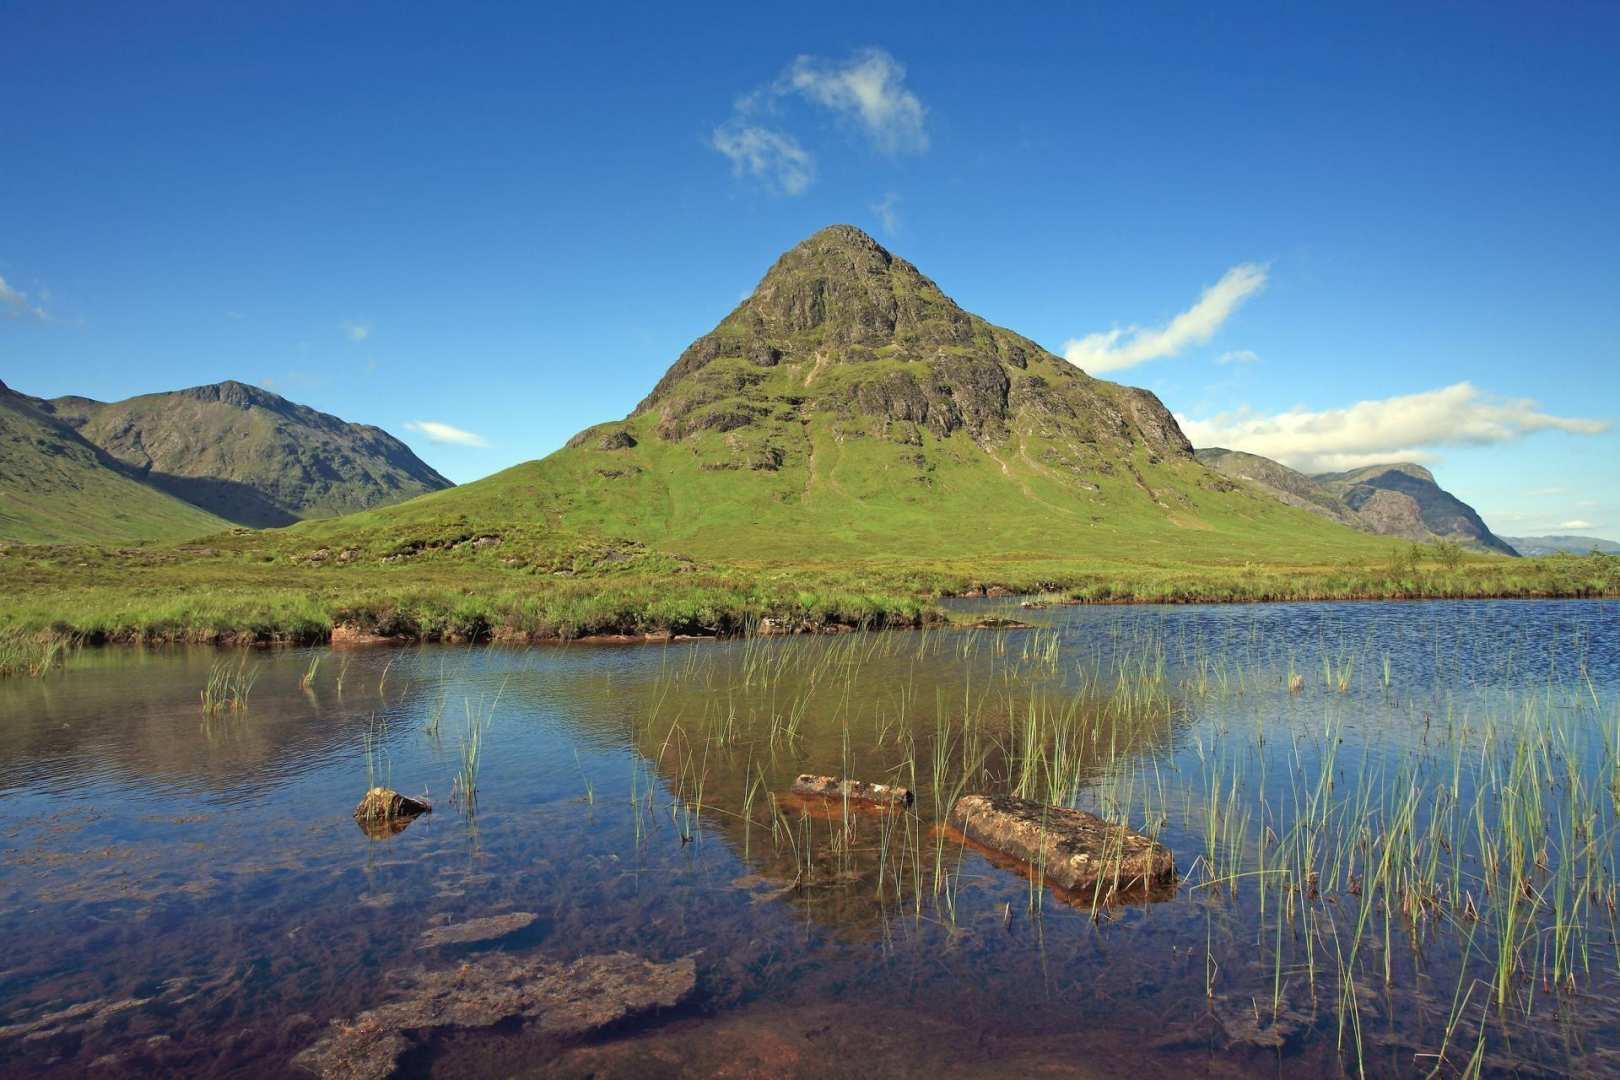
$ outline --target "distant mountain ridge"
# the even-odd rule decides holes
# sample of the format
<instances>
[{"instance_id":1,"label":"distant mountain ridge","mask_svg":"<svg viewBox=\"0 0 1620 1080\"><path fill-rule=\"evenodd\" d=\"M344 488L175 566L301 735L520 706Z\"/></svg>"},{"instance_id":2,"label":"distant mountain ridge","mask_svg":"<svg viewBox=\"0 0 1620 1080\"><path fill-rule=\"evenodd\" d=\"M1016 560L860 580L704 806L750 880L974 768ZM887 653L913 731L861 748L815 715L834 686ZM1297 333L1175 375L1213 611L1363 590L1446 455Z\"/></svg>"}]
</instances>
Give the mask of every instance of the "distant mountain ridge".
<instances>
[{"instance_id":1,"label":"distant mountain ridge","mask_svg":"<svg viewBox=\"0 0 1620 1080\"><path fill-rule=\"evenodd\" d=\"M1620 542L1606 539L1575 535L1552 535L1521 537L1502 537L1524 556L1538 556L1562 554L1586 555L1594 551L1604 554L1620 554Z\"/></svg>"},{"instance_id":2,"label":"distant mountain ridge","mask_svg":"<svg viewBox=\"0 0 1620 1080\"><path fill-rule=\"evenodd\" d=\"M384 506L452 485L399 441L380 428L347 422L241 382L229 381L108 403L76 395L42 400L0 385L0 538L37 542L176 540L236 525L268 527Z\"/></svg>"},{"instance_id":3,"label":"distant mountain ridge","mask_svg":"<svg viewBox=\"0 0 1620 1080\"><path fill-rule=\"evenodd\" d=\"M1308 475L1261 456L1222 448L1197 449L1195 457L1207 467L1245 481L1284 502L1367 532L1421 541L1447 540L1506 555L1520 554L1515 547L1493 533L1473 508L1440 487L1430 471L1413 463L1379 464L1345 472Z\"/></svg>"},{"instance_id":4,"label":"distant mountain ridge","mask_svg":"<svg viewBox=\"0 0 1620 1080\"><path fill-rule=\"evenodd\" d=\"M258 387L227 381L175 391L143 395L110 404L76 396L36 401L40 410L66 423L150 485L227 520L252 527L282 526L308 518L329 517L392 503L451 486L449 481L419 459L406 445L378 427L347 422Z\"/></svg>"},{"instance_id":5,"label":"distant mountain ridge","mask_svg":"<svg viewBox=\"0 0 1620 1080\"><path fill-rule=\"evenodd\" d=\"M11 390L0 381L0 538L31 543L86 542L116 543L145 540L180 540L227 527L230 523L129 476L119 462L83 438L74 429L38 407L37 400Z\"/></svg>"}]
</instances>

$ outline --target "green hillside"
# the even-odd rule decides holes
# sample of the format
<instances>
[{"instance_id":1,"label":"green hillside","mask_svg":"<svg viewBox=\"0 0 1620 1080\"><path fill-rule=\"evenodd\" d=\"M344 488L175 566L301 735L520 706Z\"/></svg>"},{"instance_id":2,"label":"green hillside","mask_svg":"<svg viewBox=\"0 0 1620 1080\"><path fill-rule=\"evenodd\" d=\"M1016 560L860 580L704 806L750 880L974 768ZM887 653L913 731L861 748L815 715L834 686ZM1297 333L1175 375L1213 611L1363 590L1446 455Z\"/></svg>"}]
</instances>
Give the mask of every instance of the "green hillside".
<instances>
[{"instance_id":1,"label":"green hillside","mask_svg":"<svg viewBox=\"0 0 1620 1080\"><path fill-rule=\"evenodd\" d=\"M1171 415L1151 393L1092 378L1028 340L965 312L913 267L852 227L835 226L814 235L781 258L747 300L685 352L629 419L587 429L558 452L475 483L392 507L297 530L312 541L390 543L446 524L496 534L529 525L630 540L705 563L815 566L910 562L1074 566L1233 565L1248 561L1316 564L1385 551L1388 546L1239 486L1199 465Z\"/></svg>"},{"instance_id":2,"label":"green hillside","mask_svg":"<svg viewBox=\"0 0 1620 1080\"><path fill-rule=\"evenodd\" d=\"M259 532L220 533L201 545L146 552L14 549L0 561L0 588L13 600L0 629L61 639L321 640L335 628L388 635L522 641L593 633L733 632L759 618L802 629L867 621L916 624L935 595L990 585L1097 600L1245 600L1356 597L1583 595L1620 593L1620 560L1443 559L1404 540L1367 535L1201 466L1171 415L1151 393L1092 378L1030 341L963 311L914 268L853 228L838 226L821 231L782 257L746 301L681 355L650 395L624 420L587 428L556 453L472 483L376 509Z\"/></svg>"},{"instance_id":3,"label":"green hillside","mask_svg":"<svg viewBox=\"0 0 1620 1080\"><path fill-rule=\"evenodd\" d=\"M127 476L112 460L65 425L38 410L30 399L0 384L0 539L40 544L88 542L115 543L185 539L224 528L227 522Z\"/></svg>"},{"instance_id":4,"label":"green hillside","mask_svg":"<svg viewBox=\"0 0 1620 1080\"><path fill-rule=\"evenodd\" d=\"M396 502L449 486L450 482L420 460L406 445L377 427L346 422L257 387L228 381L176 391L143 395L111 404L75 396L35 402L38 408L64 422L148 484L233 522L258 528L286 525L302 519L333 516Z\"/></svg>"}]
</instances>

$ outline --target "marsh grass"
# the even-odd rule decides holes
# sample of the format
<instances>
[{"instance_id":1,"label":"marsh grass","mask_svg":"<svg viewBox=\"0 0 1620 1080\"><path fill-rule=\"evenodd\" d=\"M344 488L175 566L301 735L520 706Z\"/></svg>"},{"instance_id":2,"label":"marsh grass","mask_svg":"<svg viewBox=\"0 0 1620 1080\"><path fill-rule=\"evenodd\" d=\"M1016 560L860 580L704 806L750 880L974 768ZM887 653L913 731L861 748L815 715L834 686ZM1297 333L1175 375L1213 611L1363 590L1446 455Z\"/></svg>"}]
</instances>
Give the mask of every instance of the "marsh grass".
<instances>
[{"instance_id":1,"label":"marsh grass","mask_svg":"<svg viewBox=\"0 0 1620 1080\"><path fill-rule=\"evenodd\" d=\"M247 708L248 700L260 673L259 664L249 665L245 654L238 661L217 660L211 666L207 681L199 692L202 710L207 715L212 716L227 712L241 712Z\"/></svg>"},{"instance_id":2,"label":"marsh grass","mask_svg":"<svg viewBox=\"0 0 1620 1080\"><path fill-rule=\"evenodd\" d=\"M369 718L366 729L362 734L362 744L366 775L367 791L380 787L391 788L391 759L387 750L387 720L374 713Z\"/></svg>"},{"instance_id":3,"label":"marsh grass","mask_svg":"<svg viewBox=\"0 0 1620 1080\"><path fill-rule=\"evenodd\" d=\"M74 636L54 633L12 631L0 633L0 677L19 675L38 678L62 668L66 659L77 646Z\"/></svg>"},{"instance_id":4,"label":"marsh grass","mask_svg":"<svg viewBox=\"0 0 1620 1080\"><path fill-rule=\"evenodd\" d=\"M1428 642L1434 682L1411 686L1385 646L1329 635L1317 643L1250 638L1216 644L1170 637L1146 618L1085 647L1049 629L1004 632L926 628L906 634L855 633L805 640L749 638L730 652L668 646L633 739L667 782L670 824L687 840L706 816L737 821L737 842L748 857L779 863L783 878L808 896L859 886L889 914L956 927L977 918L1010 919L1010 908L976 912L963 888L970 852L937 827L962 793L999 791L1090 811L1171 842L1182 873L1181 895L1200 902L1209 918L1203 989L1212 1002L1246 994L1258 1024L1305 1012L1351 1072L1374 1071L1373 1028L1422 1039L1423 1068L1467 1074L1553 1010L1563 1016L1594 972L1620 972L1615 913L1620 826L1620 706L1584 680L1530 676L1540 663L1519 644L1491 642L1494 659L1521 676L1509 684L1475 680L1479 643ZM796 772L810 770L910 786L918 798L905 812L863 813L841 799L819 814L774 798ZM1065 899L1100 921L1122 900L1118 881L1103 879L1089 896ZM1448 981L1438 1019L1404 1008L1440 975ZM1026 906L1037 921L1050 903L1041 866L1026 873ZM952 669L956 696L933 674ZM1262 982L1246 983L1238 973L1259 968Z\"/></svg>"},{"instance_id":5,"label":"marsh grass","mask_svg":"<svg viewBox=\"0 0 1620 1080\"><path fill-rule=\"evenodd\" d=\"M471 698L465 698L463 712L464 721L458 748L459 766L452 780L451 802L460 806L469 817L476 813L479 790L479 777L486 741L496 710L508 684L504 680L501 686L491 698L481 694L475 704Z\"/></svg>"}]
</instances>

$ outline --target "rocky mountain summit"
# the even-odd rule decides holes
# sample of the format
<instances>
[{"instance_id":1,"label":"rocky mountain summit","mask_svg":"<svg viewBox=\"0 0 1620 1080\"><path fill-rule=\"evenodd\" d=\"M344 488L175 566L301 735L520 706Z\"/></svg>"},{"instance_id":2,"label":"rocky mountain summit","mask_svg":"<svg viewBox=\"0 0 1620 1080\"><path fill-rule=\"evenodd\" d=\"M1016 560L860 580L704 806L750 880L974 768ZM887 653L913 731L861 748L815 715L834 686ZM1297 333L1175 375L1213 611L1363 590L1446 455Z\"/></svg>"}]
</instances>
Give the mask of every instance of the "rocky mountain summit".
<instances>
[{"instance_id":1,"label":"rocky mountain summit","mask_svg":"<svg viewBox=\"0 0 1620 1080\"><path fill-rule=\"evenodd\" d=\"M1340 473L1305 475L1262 456L1220 448L1198 449L1196 459L1209 468L1242 480L1283 502L1370 533L1420 541L1447 540L1506 555L1518 554L1513 547L1492 533L1473 508L1440 487L1430 471L1413 463L1380 464Z\"/></svg>"},{"instance_id":2,"label":"rocky mountain summit","mask_svg":"<svg viewBox=\"0 0 1620 1080\"><path fill-rule=\"evenodd\" d=\"M922 449L924 436L946 441L959 432L987 451L1019 439L1045 442L1037 454L1039 465L1075 475L1129 469L1132 450L1142 449L1151 461L1189 458L1191 447L1165 407L1149 392L1092 378L1029 340L966 312L913 266L855 227L835 224L812 235L780 258L750 295L714 329L687 347L629 419L650 418L650 435L666 443L723 435L739 466L771 470L811 453L807 424L831 424L841 439L866 438ZM569 445L619 450L627 432L622 428L609 432L589 428Z\"/></svg>"}]
</instances>

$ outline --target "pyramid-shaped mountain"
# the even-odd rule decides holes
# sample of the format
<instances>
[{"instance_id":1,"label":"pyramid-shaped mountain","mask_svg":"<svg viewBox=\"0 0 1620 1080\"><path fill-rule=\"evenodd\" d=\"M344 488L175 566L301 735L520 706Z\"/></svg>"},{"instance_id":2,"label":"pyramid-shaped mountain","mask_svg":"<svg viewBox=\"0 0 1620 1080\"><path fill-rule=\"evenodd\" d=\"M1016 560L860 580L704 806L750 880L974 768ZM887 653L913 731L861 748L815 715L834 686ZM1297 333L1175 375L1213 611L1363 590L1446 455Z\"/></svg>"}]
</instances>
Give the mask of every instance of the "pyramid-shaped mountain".
<instances>
[{"instance_id":1,"label":"pyramid-shaped mountain","mask_svg":"<svg viewBox=\"0 0 1620 1080\"><path fill-rule=\"evenodd\" d=\"M778 562L909 559L1166 561L1336 558L1370 549L1353 531L1256 494L1200 466L1172 416L1152 393L1091 377L1030 340L965 311L915 267L856 228L839 224L819 231L782 256L748 297L715 328L690 345L627 419L584 429L556 454L468 485L363 516L377 533L454 519L464 531L537 521L563 533L620 538L705 561Z\"/></svg>"}]
</instances>

